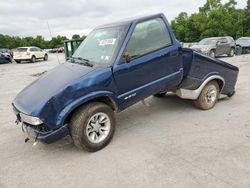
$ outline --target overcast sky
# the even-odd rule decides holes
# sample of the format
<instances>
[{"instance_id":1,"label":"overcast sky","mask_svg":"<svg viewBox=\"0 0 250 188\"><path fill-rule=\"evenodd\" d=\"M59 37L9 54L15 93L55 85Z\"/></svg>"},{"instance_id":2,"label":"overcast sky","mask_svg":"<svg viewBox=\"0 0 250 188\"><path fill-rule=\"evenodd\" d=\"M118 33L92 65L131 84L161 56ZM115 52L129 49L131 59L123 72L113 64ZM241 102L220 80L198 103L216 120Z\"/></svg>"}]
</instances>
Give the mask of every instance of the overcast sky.
<instances>
[{"instance_id":1,"label":"overcast sky","mask_svg":"<svg viewBox=\"0 0 250 188\"><path fill-rule=\"evenodd\" d=\"M78 34L82 35L87 33L96 26L101 24L115 21L121 19L142 15L146 15L163 12L169 20L174 19L180 12L184 11L190 13L198 12L198 7L202 6L205 2L205 0L175 0L171 1L163 0L89 0L60 0L56 1L50 0L0 0L0 33L5 34L19 36L32 36L41 35L50 40L50 35L47 24L47 20L52 31L52 36L63 35L70 37L74 34ZM237 7L242 8L246 6L246 0L236 0L238 3Z\"/></svg>"}]
</instances>

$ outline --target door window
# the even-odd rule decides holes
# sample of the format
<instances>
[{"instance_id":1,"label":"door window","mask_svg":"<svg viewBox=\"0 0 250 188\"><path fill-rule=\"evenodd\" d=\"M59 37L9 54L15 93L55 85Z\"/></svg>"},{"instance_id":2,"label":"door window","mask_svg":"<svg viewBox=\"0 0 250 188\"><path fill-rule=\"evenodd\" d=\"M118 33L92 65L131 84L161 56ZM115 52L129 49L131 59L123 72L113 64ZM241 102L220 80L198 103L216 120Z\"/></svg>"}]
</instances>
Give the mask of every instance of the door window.
<instances>
[{"instance_id":1,"label":"door window","mask_svg":"<svg viewBox=\"0 0 250 188\"><path fill-rule=\"evenodd\" d=\"M153 19L139 23L137 24L131 37L127 45L126 51L131 59L135 58L162 48L171 45L171 38L169 34L168 30L165 24L161 18L155 18L157 19Z\"/></svg>"},{"instance_id":2,"label":"door window","mask_svg":"<svg viewBox=\"0 0 250 188\"><path fill-rule=\"evenodd\" d=\"M38 51L37 48L30 48L30 51L33 52Z\"/></svg>"},{"instance_id":3,"label":"door window","mask_svg":"<svg viewBox=\"0 0 250 188\"><path fill-rule=\"evenodd\" d=\"M226 38L223 38L221 39L222 43L227 43L228 42Z\"/></svg>"}]
</instances>

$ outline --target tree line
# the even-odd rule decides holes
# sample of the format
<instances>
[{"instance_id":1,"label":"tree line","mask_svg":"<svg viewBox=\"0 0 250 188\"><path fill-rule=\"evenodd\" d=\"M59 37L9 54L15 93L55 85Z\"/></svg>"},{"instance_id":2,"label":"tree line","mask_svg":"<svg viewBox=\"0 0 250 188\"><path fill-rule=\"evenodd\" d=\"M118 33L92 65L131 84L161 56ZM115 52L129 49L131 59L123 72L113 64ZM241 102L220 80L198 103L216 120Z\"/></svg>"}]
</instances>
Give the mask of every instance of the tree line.
<instances>
[{"instance_id":1,"label":"tree line","mask_svg":"<svg viewBox=\"0 0 250 188\"><path fill-rule=\"evenodd\" d=\"M200 40L206 37L231 36L235 39L244 36L250 36L250 0L247 0L247 6L243 9L237 9L236 6L237 4L235 0L230 0L226 3L222 4L221 0L207 0L203 6L199 8L199 12L189 15L185 12L181 12L171 23L173 29L177 39L182 42L195 42ZM50 41L46 40L41 36L31 37L26 37L22 38L17 36L13 36L5 35L0 34L0 48L5 48L12 49L21 46L36 46L44 49L57 48L62 47L65 40L67 40L67 37L58 35L57 37L53 37ZM87 36L81 36L76 34L72 36L72 39L83 39Z\"/></svg>"},{"instance_id":2,"label":"tree line","mask_svg":"<svg viewBox=\"0 0 250 188\"><path fill-rule=\"evenodd\" d=\"M178 40L184 42L195 42L207 37L230 36L237 40L240 37L246 36L250 37L250 0L247 0L247 6L243 9L237 9L236 6L237 4L235 0L230 0L226 3L222 4L221 0L207 0L203 6L199 8L199 12L189 15L185 12L181 12L171 23L173 29Z\"/></svg>"},{"instance_id":3,"label":"tree line","mask_svg":"<svg viewBox=\"0 0 250 188\"><path fill-rule=\"evenodd\" d=\"M63 47L63 44L65 40L69 40L68 39L66 36L62 36L58 35L57 37L54 37L50 40L46 40L41 36L40 35L35 37L23 37L23 38L16 36L12 36L0 34L0 48L15 49L13 48L24 46L36 46L43 49L47 49L58 48ZM81 36L77 34L73 34L72 39L85 39L86 36Z\"/></svg>"}]
</instances>

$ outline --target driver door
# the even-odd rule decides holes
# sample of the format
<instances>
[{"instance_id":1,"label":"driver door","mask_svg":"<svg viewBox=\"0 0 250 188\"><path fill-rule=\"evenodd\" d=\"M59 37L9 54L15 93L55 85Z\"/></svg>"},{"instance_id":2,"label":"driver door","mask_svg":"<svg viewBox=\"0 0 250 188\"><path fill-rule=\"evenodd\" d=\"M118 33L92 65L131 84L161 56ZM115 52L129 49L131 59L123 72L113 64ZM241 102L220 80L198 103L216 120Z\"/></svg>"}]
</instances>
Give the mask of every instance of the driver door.
<instances>
[{"instance_id":1,"label":"driver door","mask_svg":"<svg viewBox=\"0 0 250 188\"><path fill-rule=\"evenodd\" d=\"M217 44L216 55L221 55L225 54L227 50L227 44L228 46L227 41L225 38L220 38L222 39L219 39Z\"/></svg>"},{"instance_id":2,"label":"driver door","mask_svg":"<svg viewBox=\"0 0 250 188\"><path fill-rule=\"evenodd\" d=\"M114 69L114 76L121 104L124 108L142 99L165 89L178 85L182 77L182 58L180 49L178 45L173 45L169 32L164 21L160 18L155 18L146 21L140 22L136 25L131 37L127 44L125 52L126 61L121 61Z\"/></svg>"}]
</instances>

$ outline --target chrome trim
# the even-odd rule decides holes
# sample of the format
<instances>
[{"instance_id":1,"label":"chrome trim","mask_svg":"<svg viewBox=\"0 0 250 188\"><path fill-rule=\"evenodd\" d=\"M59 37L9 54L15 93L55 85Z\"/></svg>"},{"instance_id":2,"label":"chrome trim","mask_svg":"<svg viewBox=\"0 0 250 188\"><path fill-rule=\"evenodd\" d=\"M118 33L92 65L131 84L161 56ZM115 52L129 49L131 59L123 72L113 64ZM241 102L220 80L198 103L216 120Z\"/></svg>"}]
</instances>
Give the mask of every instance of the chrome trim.
<instances>
[{"instance_id":1,"label":"chrome trim","mask_svg":"<svg viewBox=\"0 0 250 188\"><path fill-rule=\"evenodd\" d=\"M21 121L27 123L31 125L39 125L43 123L42 120L41 120L37 117L30 116L22 113L20 113L20 115Z\"/></svg>"},{"instance_id":2,"label":"chrome trim","mask_svg":"<svg viewBox=\"0 0 250 188\"><path fill-rule=\"evenodd\" d=\"M195 90L182 89L182 88L179 89L175 92L177 96L181 97L179 98L187 99L196 100L199 96L202 90L205 86L206 84L212 80L218 79L222 81L223 81L223 86L221 90L222 90L225 84L225 80L221 76L215 75L213 76L211 76L204 81L201 85L200 87Z\"/></svg>"},{"instance_id":3,"label":"chrome trim","mask_svg":"<svg viewBox=\"0 0 250 188\"><path fill-rule=\"evenodd\" d=\"M171 74L161 78L153 81L149 83L143 85L135 89L129 91L118 96L119 100L120 98L124 98L122 99L125 100L125 97L130 95L134 93L137 93L143 89L144 89L151 86L159 83L163 81L164 80L166 80L175 76L177 76L181 73L183 72L183 68L181 68L181 69L176 72L175 72Z\"/></svg>"}]
</instances>

